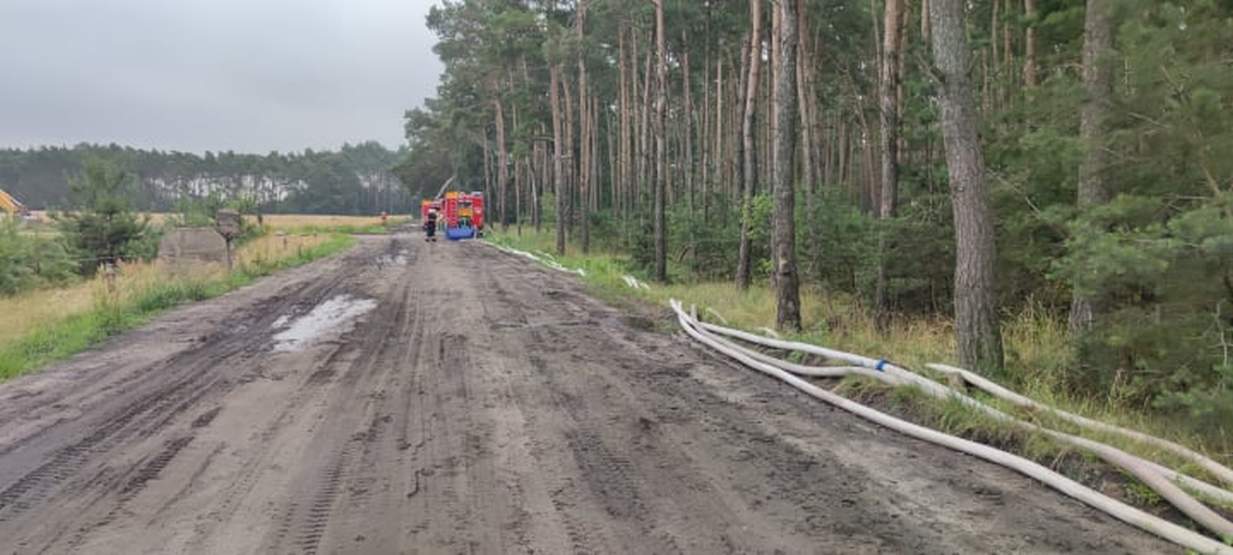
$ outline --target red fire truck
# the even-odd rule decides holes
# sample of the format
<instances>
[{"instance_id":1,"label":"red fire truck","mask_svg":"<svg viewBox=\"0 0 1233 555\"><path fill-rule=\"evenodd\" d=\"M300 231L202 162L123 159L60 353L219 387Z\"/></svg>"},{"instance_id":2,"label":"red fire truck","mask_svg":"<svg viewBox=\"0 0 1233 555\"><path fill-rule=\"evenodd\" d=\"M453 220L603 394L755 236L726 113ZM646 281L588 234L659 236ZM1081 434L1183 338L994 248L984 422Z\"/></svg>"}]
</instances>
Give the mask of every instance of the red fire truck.
<instances>
[{"instance_id":1,"label":"red fire truck","mask_svg":"<svg viewBox=\"0 0 1233 555\"><path fill-rule=\"evenodd\" d=\"M426 199L421 202L421 214L422 220L426 220L430 210L435 209L438 213L438 225L442 228L447 239L453 240L470 239L482 236L485 222L484 197L482 192L463 193L451 191L436 199L430 200Z\"/></svg>"}]
</instances>

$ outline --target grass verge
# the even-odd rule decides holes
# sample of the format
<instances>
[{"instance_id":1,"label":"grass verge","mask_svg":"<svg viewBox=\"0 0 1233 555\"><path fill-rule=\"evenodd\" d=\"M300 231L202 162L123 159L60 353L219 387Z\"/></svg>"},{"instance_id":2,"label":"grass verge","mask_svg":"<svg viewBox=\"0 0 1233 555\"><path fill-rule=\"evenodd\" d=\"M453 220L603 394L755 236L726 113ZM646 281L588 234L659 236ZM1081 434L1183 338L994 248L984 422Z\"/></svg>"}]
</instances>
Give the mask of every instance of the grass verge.
<instances>
[{"instance_id":1,"label":"grass verge","mask_svg":"<svg viewBox=\"0 0 1233 555\"><path fill-rule=\"evenodd\" d=\"M1223 437L1197 434L1171 417L1118 404L1115 392L1104 398L1080 398L1069 393L1060 378L1073 364L1065 323L1039 309L1029 308L1004 323L1004 339L1008 356L1008 369L997 381L1047 405L1109 423L1141 431L1191 447L1229 465L1233 462L1233 446ZM1168 514L1170 510L1149 489L1098 461L1041 435L1009 427L963 405L928 397L913 389L896 388L850 378L834 385L837 390L924 425L1014 452L1153 512ZM888 360L929 375L925 362L956 363L952 321L941 317L900 317L885 331L879 331L872 313L852 296L808 288L802 290L802 314L806 330L788 338ZM571 246L564 257L554 257L561 265L586 269L585 283L597 297L616 304L649 303L664 311L670 297L716 311L733 327L754 331L775 325L775 293L763 282L741 292L728 282L681 282L638 290L629 288L621 277L630 273L626 255L602 250L583 255ZM1026 412L982 395L973 395L1004 412L1050 428L1108 443L1125 451L1169 465L1189 475L1212 481L1200 467L1179 460L1167 451L1117 436L1087 431L1043 414ZM522 235L490 233L491 242L550 257L555 242L551 234L526 231ZM676 330L675 319L665 316L662 328ZM704 313L706 318L715 322L714 314ZM1232 507L1219 508L1231 514Z\"/></svg>"},{"instance_id":2,"label":"grass verge","mask_svg":"<svg viewBox=\"0 0 1233 555\"><path fill-rule=\"evenodd\" d=\"M6 314L21 314L20 327L10 331L0 344L0 382L24 374L82 351L109 337L141 325L160 312L183 303L209 299L251 283L261 277L337 253L351 246L355 240L346 234L284 237L266 236L248 242L238 251L236 270L229 274L217 268L185 276L175 276L155 263L122 266L112 289L101 278L80 284L70 291L41 291L27 296L1 300L0 307ZM45 305L49 295L71 300L73 304L60 304L57 311L39 312L38 307Z\"/></svg>"}]
</instances>

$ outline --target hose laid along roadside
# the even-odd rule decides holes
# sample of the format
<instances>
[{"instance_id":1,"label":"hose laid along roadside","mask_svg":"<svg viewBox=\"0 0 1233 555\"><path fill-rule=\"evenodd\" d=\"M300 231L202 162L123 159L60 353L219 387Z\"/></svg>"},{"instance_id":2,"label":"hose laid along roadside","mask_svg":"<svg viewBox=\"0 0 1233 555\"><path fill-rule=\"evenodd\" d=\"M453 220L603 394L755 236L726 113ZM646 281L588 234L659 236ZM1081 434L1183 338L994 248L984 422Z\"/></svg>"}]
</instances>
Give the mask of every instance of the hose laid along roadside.
<instances>
[{"instance_id":1,"label":"hose laid along roadside","mask_svg":"<svg viewBox=\"0 0 1233 555\"><path fill-rule=\"evenodd\" d=\"M672 300L672 307L683 330L698 341L752 368L775 377L812 396L883 426L916 438L963 452L1020 472L1123 521L1185 547L1204 553L1233 555L1233 548L1203 535L1149 514L1099 493L1036 463L1004 451L904 421L853 401L810 383L775 364L766 361L767 355L751 356L754 351L741 348L707 331L712 326L688 316L678 301ZM858 363L861 370L889 374L891 383L910 383L929 390L915 378L919 378L937 387L941 385L896 367L893 371L888 363L818 347L831 353L830 358ZM1166 483L1149 484L1167 489L1175 486L1151 472L1145 472L1149 480ZM837 374L844 372L846 368L825 369ZM872 369L862 362L873 362ZM762 340L773 341L748 334Z\"/></svg>"},{"instance_id":2,"label":"hose laid along roadside","mask_svg":"<svg viewBox=\"0 0 1233 555\"><path fill-rule=\"evenodd\" d=\"M576 274L582 277L586 277L586 271L580 268L568 268L562 265L558 262L550 255L544 253L545 256L541 256L528 252L485 241L485 243L503 252L524 257L559 271L563 272Z\"/></svg>"},{"instance_id":3,"label":"hose laid along roadside","mask_svg":"<svg viewBox=\"0 0 1233 555\"><path fill-rule=\"evenodd\" d=\"M754 343L786 350L802 351L858 364L862 367L876 370L872 377L893 385L911 384L937 399L956 399L990 417L1027 431L1042 433L1064 444L1085 450L1134 476L1167 501L1200 525L1222 537L1233 537L1233 524L1204 505L1178 486L1174 481L1189 485L1218 500L1232 500L1233 494L1103 443L1045 428L1035 424L1017 419L960 392L885 361L874 361L869 358L803 343L776 340L720 326L698 322L703 329L739 338ZM744 349L737 345L729 344L733 348ZM745 349L746 354L756 352Z\"/></svg>"},{"instance_id":4,"label":"hose laid along roadside","mask_svg":"<svg viewBox=\"0 0 1233 555\"><path fill-rule=\"evenodd\" d=\"M867 369L874 369L882 373L871 375L876 379L895 385L907 383L918 386L927 393L939 398L956 397L969 405L995 418L1022 426L1032 426L1033 431L1041 431L1069 444L1095 452L1102 449L1092 449L1092 445L1104 445L1087 439L1042 428L1036 425L1020 421L967 396L960 392L891 363L806 343L770 339L751 333L699 321L699 325L707 331L737 338L752 343L777 349L802 352L851 363ZM1233 492L1194 478L1140 457L1136 457L1120 452L1107 454L1112 457L1121 459L1120 455L1131 456L1135 462L1161 474L1166 478L1194 491L1202 496L1224 503L1233 503ZM806 367L795 365L806 371L803 375L826 375L834 378L836 373L822 374L808 374L809 371L818 371L818 367ZM1223 520L1214 522L1217 527L1224 526ZM780 360L769 357L772 361Z\"/></svg>"},{"instance_id":5,"label":"hose laid along roadside","mask_svg":"<svg viewBox=\"0 0 1233 555\"><path fill-rule=\"evenodd\" d=\"M1042 404L1007 389L979 375L964 369L942 364L927 364L928 367L945 374L961 377L964 381L993 396L1025 409L1046 412L1058 418L1087 429L1118 435L1167 450L1198 465L1227 484L1233 485L1233 470L1206 456L1170 441L1136 431L1093 420Z\"/></svg>"},{"instance_id":6,"label":"hose laid along roadside","mask_svg":"<svg viewBox=\"0 0 1233 555\"><path fill-rule=\"evenodd\" d=\"M699 321L685 313L680 302L674 299L670 301L682 327L691 337L753 368L778 378L814 397L901 433L963 452L1020 472L1123 521L1197 552L1224 555L1233 555L1233 548L1208 537L1142 511L1099 493L1034 462L1010 453L898 419L814 385L796 376L831 377L861 375L894 385L913 385L936 398L955 398L997 420L1028 430L1046 434L1060 442L1086 450L1133 475L1197 523L1225 537L1233 538L1233 524L1200 503L1176 485L1176 481L1215 499L1233 500L1232 493L1099 442L1044 428L1039 425L1019 420L960 392L888 362L807 344L760 336ZM802 351L850 363L857 366L814 367L795 364L743 347L723 338L718 333L777 349ZM566 268L549 255L542 256L490 243L499 250L527 258L561 271L586 276L584 270ZM635 289L650 289L647 285L630 276L623 276L626 285Z\"/></svg>"}]
</instances>

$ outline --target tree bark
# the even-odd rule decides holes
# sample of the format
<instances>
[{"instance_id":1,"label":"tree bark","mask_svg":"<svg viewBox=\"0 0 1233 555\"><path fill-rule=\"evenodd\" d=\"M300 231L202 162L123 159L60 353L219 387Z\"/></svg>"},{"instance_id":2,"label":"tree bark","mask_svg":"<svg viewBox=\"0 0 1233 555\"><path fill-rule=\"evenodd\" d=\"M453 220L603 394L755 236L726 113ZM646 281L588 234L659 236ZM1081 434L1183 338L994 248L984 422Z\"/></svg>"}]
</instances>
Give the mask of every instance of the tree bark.
<instances>
[{"instance_id":1,"label":"tree bark","mask_svg":"<svg viewBox=\"0 0 1233 555\"><path fill-rule=\"evenodd\" d=\"M652 114L654 101L651 95L653 90L652 85L654 80L652 63L653 53L648 51L644 62L643 88L641 106L641 118L640 167L637 195L639 200L639 213L644 215L645 201L642 196L647 194L648 188L653 186L652 182L654 171L654 144ZM652 203L654 195L652 190L651 199Z\"/></svg>"},{"instance_id":2,"label":"tree bark","mask_svg":"<svg viewBox=\"0 0 1233 555\"><path fill-rule=\"evenodd\" d=\"M779 19L782 15L778 5L781 0L774 0L769 3L771 19L768 63L766 68L767 90L766 104L767 110L765 144L766 153L762 164L764 171L763 183L768 184L768 193L774 202L774 193L776 161L777 157L776 140L778 125L778 102L779 94L778 66L780 42L780 26ZM778 252L775 246L774 224L772 220L768 236L767 249L770 254L772 271L769 276L772 288L778 288Z\"/></svg>"},{"instance_id":3,"label":"tree bark","mask_svg":"<svg viewBox=\"0 0 1233 555\"><path fill-rule=\"evenodd\" d=\"M541 232L543 223L542 212L542 194L547 185L547 178L549 171L546 149L543 143L536 141L534 149L538 174L533 176L531 192L531 207L533 220L537 233ZM539 126L540 135L545 134L546 130L542 121Z\"/></svg>"},{"instance_id":4,"label":"tree bark","mask_svg":"<svg viewBox=\"0 0 1233 555\"><path fill-rule=\"evenodd\" d=\"M999 47L1000 4L999 0L993 0L990 25L990 42L991 54L988 60L987 72L989 70L989 84L990 110L997 110L997 101L999 94L995 91L1001 84L999 69L1000 60Z\"/></svg>"},{"instance_id":5,"label":"tree bark","mask_svg":"<svg viewBox=\"0 0 1233 555\"><path fill-rule=\"evenodd\" d=\"M563 165L564 147L560 99L560 66L554 63L550 67L550 107L553 131L553 170L556 216L556 249L558 256L564 256L566 247L565 243L566 235L566 196Z\"/></svg>"},{"instance_id":6,"label":"tree bark","mask_svg":"<svg viewBox=\"0 0 1233 555\"><path fill-rule=\"evenodd\" d=\"M667 244L665 214L665 196L667 169L666 134L667 74L664 0L654 0L656 16L656 74L657 88L655 105L656 149L656 175L651 185L654 192L654 229L655 259L654 278L659 282L663 283L667 281Z\"/></svg>"},{"instance_id":7,"label":"tree bark","mask_svg":"<svg viewBox=\"0 0 1233 555\"><path fill-rule=\"evenodd\" d=\"M994 218L990 206L982 147L978 131L978 115L968 75L969 53L964 24L964 0L930 0L930 15L934 61L940 81L939 101L949 177L956 237L955 304L957 345L961 365L976 371L999 370L1003 364L1002 343L996 309Z\"/></svg>"},{"instance_id":8,"label":"tree bark","mask_svg":"<svg viewBox=\"0 0 1233 555\"><path fill-rule=\"evenodd\" d=\"M514 159L514 171L513 175L514 187L514 216L516 223L517 235L522 236L523 220L521 211L522 187L522 180L523 176L521 160Z\"/></svg>"},{"instance_id":9,"label":"tree bark","mask_svg":"<svg viewBox=\"0 0 1233 555\"><path fill-rule=\"evenodd\" d=\"M495 122L498 158L497 159L497 189L499 212L503 228L509 224L508 205L508 153L505 133L504 110L501 100L498 96L493 101L495 116Z\"/></svg>"},{"instance_id":10,"label":"tree bark","mask_svg":"<svg viewBox=\"0 0 1233 555\"><path fill-rule=\"evenodd\" d=\"M1083 54L1083 79L1085 95L1081 110L1080 137L1085 149L1084 158L1081 164L1078 186L1078 205L1081 211L1109 202L1111 196L1105 174L1109 165L1108 142L1110 110L1113 94L1113 47L1112 8L1110 0L1087 0L1086 7ZM1082 332L1088 330L1100 312L1097 300L1075 288L1068 324L1072 332Z\"/></svg>"},{"instance_id":11,"label":"tree bark","mask_svg":"<svg viewBox=\"0 0 1233 555\"><path fill-rule=\"evenodd\" d=\"M642 84L645 76L640 73L641 62L638 52L638 43L642 38L636 30L630 30L631 57L630 61L631 85L630 97L631 107L631 166L631 176L629 196L631 215L637 215L640 223L644 222L643 217L641 193L644 186L646 159L646 140L647 136L646 95Z\"/></svg>"},{"instance_id":12,"label":"tree bark","mask_svg":"<svg viewBox=\"0 0 1233 555\"><path fill-rule=\"evenodd\" d=\"M790 0L778 0L778 48L775 75L777 83L774 101L777 123L774 136L775 150L773 178L775 202L775 219L773 248L775 255L777 291L777 327L782 330L797 331L801 329L799 278L796 256L795 227L795 160L797 131L794 127L797 119L796 62L798 39L797 3Z\"/></svg>"},{"instance_id":13,"label":"tree bark","mask_svg":"<svg viewBox=\"0 0 1233 555\"><path fill-rule=\"evenodd\" d=\"M589 224L590 186L590 149L591 145L589 124L590 120L589 113L587 73L582 44L585 38L585 23L587 11L587 0L579 0L577 5L576 30L579 47L577 63L579 78L578 93L579 129L579 140L580 152L577 176L579 191L580 247L584 254L589 252L590 244Z\"/></svg>"},{"instance_id":14,"label":"tree bark","mask_svg":"<svg viewBox=\"0 0 1233 555\"><path fill-rule=\"evenodd\" d=\"M1035 19L1037 15L1036 6L1036 0L1024 0L1025 19L1028 21L1025 33L1024 60L1023 74L1025 87L1030 89L1038 86L1037 49L1036 23Z\"/></svg>"},{"instance_id":15,"label":"tree bark","mask_svg":"<svg viewBox=\"0 0 1233 555\"><path fill-rule=\"evenodd\" d=\"M878 217L884 224L879 232L877 273L875 291L875 302L879 324L885 324L888 307L887 278L887 242L885 221L895 217L897 207L899 160L899 54L901 43L903 0L885 0L884 12L882 51L879 86L881 138L881 189L879 197Z\"/></svg>"},{"instance_id":16,"label":"tree bark","mask_svg":"<svg viewBox=\"0 0 1233 555\"><path fill-rule=\"evenodd\" d=\"M590 177L588 181L590 194L590 212L598 212L600 206L600 200L601 166L600 148L601 142L600 132L599 97L593 94L590 98L590 129L591 145L589 149L589 158L591 165Z\"/></svg>"},{"instance_id":17,"label":"tree bark","mask_svg":"<svg viewBox=\"0 0 1233 555\"><path fill-rule=\"evenodd\" d=\"M522 234L523 217L521 207L523 175L520 160L514 158L513 163L513 183L514 205L513 216L517 226L517 232L520 236ZM511 113L511 122L514 129L519 129L519 118L517 104L514 104ZM503 205L508 205L508 196L503 194L502 201Z\"/></svg>"},{"instance_id":18,"label":"tree bark","mask_svg":"<svg viewBox=\"0 0 1233 555\"><path fill-rule=\"evenodd\" d=\"M805 212L806 239L807 243L805 265L807 272L812 271L816 258L816 248L818 243L813 222L815 207L814 193L816 182L813 141L813 127L811 119L811 104L808 74L808 61L811 57L806 38L809 27L806 12L806 0L796 0L797 4L799 42L796 59L796 74L797 96L800 128L802 184L805 190L806 207Z\"/></svg>"},{"instance_id":19,"label":"tree bark","mask_svg":"<svg viewBox=\"0 0 1233 555\"><path fill-rule=\"evenodd\" d=\"M751 23L750 41L748 51L748 75L746 85L742 131L743 172L740 218L740 232L736 281L737 289L744 290L749 287L751 279L750 229L752 216L752 201L757 175L755 135L757 99L762 50L761 27L762 0L749 0Z\"/></svg>"},{"instance_id":20,"label":"tree bark","mask_svg":"<svg viewBox=\"0 0 1233 555\"><path fill-rule=\"evenodd\" d=\"M606 125L604 126L607 149L608 169L609 167L608 177L610 185L610 206L615 212L619 214L618 207L618 189L619 175L618 148L616 144L616 133L612 115L605 109L605 119Z\"/></svg>"},{"instance_id":21,"label":"tree bark","mask_svg":"<svg viewBox=\"0 0 1233 555\"><path fill-rule=\"evenodd\" d=\"M563 163L566 201L565 206L566 210L565 214L567 241L569 236L575 233L575 218L576 192L578 187L577 178L577 157L576 153L574 97L568 76L562 67L559 79L562 90L561 98L562 102L563 134L565 159Z\"/></svg>"},{"instance_id":22,"label":"tree bark","mask_svg":"<svg viewBox=\"0 0 1233 555\"><path fill-rule=\"evenodd\" d=\"M693 121L694 107L692 101L692 96L690 78L690 60L688 50L682 54L682 79L684 110L682 114L684 125L683 149L684 167L684 185L686 190L688 211L692 220L695 207L695 192L694 175L695 169L693 147L693 140L694 128ZM683 44L688 44L688 38L686 34L682 33Z\"/></svg>"},{"instance_id":23,"label":"tree bark","mask_svg":"<svg viewBox=\"0 0 1233 555\"><path fill-rule=\"evenodd\" d=\"M632 133L631 128L630 105L626 50L626 29L623 23L619 32L618 82L619 90L619 146L618 163L619 173L616 179L618 194L613 200L618 214L624 214L626 210L631 171L630 166Z\"/></svg>"},{"instance_id":24,"label":"tree bark","mask_svg":"<svg viewBox=\"0 0 1233 555\"><path fill-rule=\"evenodd\" d=\"M485 198L495 198L492 174L491 148L488 143L487 137L485 133L482 149L482 154L484 161L484 182Z\"/></svg>"},{"instance_id":25,"label":"tree bark","mask_svg":"<svg viewBox=\"0 0 1233 555\"><path fill-rule=\"evenodd\" d=\"M744 181L744 142L743 127L747 93L749 88L749 71L751 40L750 34L743 38L738 60L730 65L735 69L739 63L739 69L732 83L731 92L732 101L729 116L730 137L726 137L729 151L728 178L730 197L733 203L738 209L738 219L742 204Z\"/></svg>"},{"instance_id":26,"label":"tree bark","mask_svg":"<svg viewBox=\"0 0 1233 555\"><path fill-rule=\"evenodd\" d=\"M719 60L723 55L715 56L712 26L712 7L709 2L704 4L705 10L704 28L705 54L703 62L704 73L702 85L703 93L698 149L701 157L700 163L702 218L704 225L709 223L709 208L712 189L717 189L718 175L712 168L712 161L720 155L712 149L715 143L711 138L712 121L722 115L718 109L712 115L711 108L712 60ZM715 92L718 93L720 87L716 85Z\"/></svg>"}]
</instances>

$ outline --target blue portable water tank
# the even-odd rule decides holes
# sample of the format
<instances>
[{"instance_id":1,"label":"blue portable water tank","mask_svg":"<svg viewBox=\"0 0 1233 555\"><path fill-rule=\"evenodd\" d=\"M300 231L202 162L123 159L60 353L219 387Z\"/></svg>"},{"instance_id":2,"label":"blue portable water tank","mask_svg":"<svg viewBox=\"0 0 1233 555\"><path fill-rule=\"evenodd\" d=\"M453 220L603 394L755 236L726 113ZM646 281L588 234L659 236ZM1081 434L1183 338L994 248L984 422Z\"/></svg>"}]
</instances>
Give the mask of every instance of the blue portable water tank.
<instances>
[{"instance_id":1,"label":"blue portable water tank","mask_svg":"<svg viewBox=\"0 0 1233 555\"><path fill-rule=\"evenodd\" d=\"M475 229L471 227L463 226L447 229L446 233L447 239L452 240L473 239L475 236Z\"/></svg>"}]
</instances>

